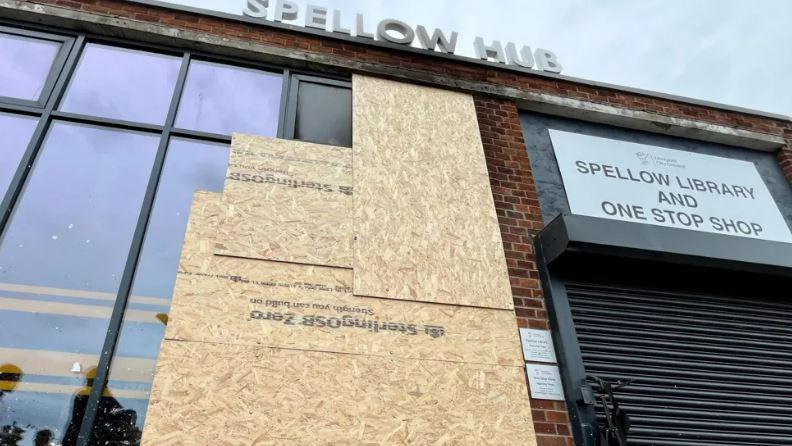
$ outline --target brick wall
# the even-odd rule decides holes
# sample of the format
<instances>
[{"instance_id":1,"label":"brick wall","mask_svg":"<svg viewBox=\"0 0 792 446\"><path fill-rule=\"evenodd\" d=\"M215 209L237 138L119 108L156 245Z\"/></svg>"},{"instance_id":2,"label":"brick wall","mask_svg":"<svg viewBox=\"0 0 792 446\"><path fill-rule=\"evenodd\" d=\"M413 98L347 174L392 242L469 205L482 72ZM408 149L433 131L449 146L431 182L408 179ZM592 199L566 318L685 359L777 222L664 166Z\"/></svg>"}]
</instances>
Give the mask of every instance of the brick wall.
<instances>
[{"instance_id":1,"label":"brick wall","mask_svg":"<svg viewBox=\"0 0 792 446\"><path fill-rule=\"evenodd\" d=\"M533 238L543 227L538 196L525 146L517 108L513 102L476 95L475 103L495 205L497 211L509 273L516 312L519 326L548 330L548 317L540 284L533 246ZM567 409L564 402L541 400L531 400L539 446L570 446L574 444L571 434Z\"/></svg>"},{"instance_id":2,"label":"brick wall","mask_svg":"<svg viewBox=\"0 0 792 446\"><path fill-rule=\"evenodd\" d=\"M787 138L787 145L785 149L778 152L778 160L785 175L791 184L792 182L792 138Z\"/></svg>"},{"instance_id":3,"label":"brick wall","mask_svg":"<svg viewBox=\"0 0 792 446\"><path fill-rule=\"evenodd\" d=\"M445 60L427 55L408 53L337 40L317 37L297 32L251 25L234 21L136 4L118 0L31 0L27 3L44 4L183 29L208 33L218 37L256 42L276 47L302 50L308 52L327 54L357 62L365 62L444 75L464 80L484 82L499 86L515 87L527 92L549 93L570 98L660 114L673 117L692 119L784 137L787 142L786 147L779 152L779 160L788 179L792 184L792 122L773 119L736 112L678 102L671 100L580 84L569 81L549 79L535 75L467 63L463 60Z\"/></svg>"},{"instance_id":4,"label":"brick wall","mask_svg":"<svg viewBox=\"0 0 792 446\"><path fill-rule=\"evenodd\" d=\"M236 21L209 17L131 3L119 0L30 0L29 3L46 4L190 30L205 32L221 37L258 42L272 46L333 55L359 62L367 62L434 73L471 81L487 82L495 85L515 87L525 91L551 93L571 98L645 111L676 117L694 119L781 136L787 130L786 136L792 144L792 123L735 112L677 102L670 100L575 83L570 81L550 79L530 74L471 64L460 60L446 60L426 55L408 53L308 35L302 33L250 25Z\"/></svg>"}]
</instances>

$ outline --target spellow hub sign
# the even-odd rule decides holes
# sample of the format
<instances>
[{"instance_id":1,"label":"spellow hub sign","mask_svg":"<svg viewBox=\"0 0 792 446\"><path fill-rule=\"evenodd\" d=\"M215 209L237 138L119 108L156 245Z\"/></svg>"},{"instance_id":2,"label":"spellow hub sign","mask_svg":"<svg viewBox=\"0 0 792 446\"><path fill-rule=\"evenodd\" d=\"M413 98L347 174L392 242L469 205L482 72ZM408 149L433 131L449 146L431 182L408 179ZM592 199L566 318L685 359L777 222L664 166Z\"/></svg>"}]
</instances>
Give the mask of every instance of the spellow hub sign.
<instances>
[{"instance_id":1,"label":"spellow hub sign","mask_svg":"<svg viewBox=\"0 0 792 446\"><path fill-rule=\"evenodd\" d=\"M303 9L293 0L247 0L242 15L266 21L282 22L287 21L301 23L306 27L357 38L362 42L376 40L399 45L410 46L417 41L421 49L431 52L438 52L452 55L456 54L459 35L455 30L449 33L435 28L431 33L422 25L412 26L404 21L388 18L379 21L376 28L366 29L364 17L361 13L348 14L336 9L331 11L322 6L308 5ZM517 67L535 69L559 74L563 68L557 57L552 51L541 48L532 49L524 45L519 47L513 42L503 43L497 40L487 41L481 37L475 37L472 43L477 59L496 62Z\"/></svg>"},{"instance_id":2,"label":"spellow hub sign","mask_svg":"<svg viewBox=\"0 0 792 446\"><path fill-rule=\"evenodd\" d=\"M772 196L753 163L745 161L608 139L554 130L549 131L572 213L634 222L775 241L792 242L792 235Z\"/></svg>"}]
</instances>

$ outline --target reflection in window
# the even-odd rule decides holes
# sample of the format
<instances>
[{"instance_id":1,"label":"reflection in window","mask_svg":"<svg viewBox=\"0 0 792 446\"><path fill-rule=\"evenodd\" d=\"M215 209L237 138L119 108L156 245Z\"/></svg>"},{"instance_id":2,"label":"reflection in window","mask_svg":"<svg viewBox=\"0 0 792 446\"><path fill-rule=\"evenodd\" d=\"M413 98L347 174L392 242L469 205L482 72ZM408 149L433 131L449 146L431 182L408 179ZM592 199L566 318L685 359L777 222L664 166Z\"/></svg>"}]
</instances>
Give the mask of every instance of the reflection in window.
<instances>
[{"instance_id":1,"label":"reflection in window","mask_svg":"<svg viewBox=\"0 0 792 446\"><path fill-rule=\"evenodd\" d=\"M299 85L295 126L295 139L324 144L351 147L352 143L352 106L351 89L306 81L300 81Z\"/></svg>"},{"instance_id":2,"label":"reflection in window","mask_svg":"<svg viewBox=\"0 0 792 446\"><path fill-rule=\"evenodd\" d=\"M87 43L61 108L64 111L152 124L163 124L167 115L181 64L181 58L147 52Z\"/></svg>"},{"instance_id":3,"label":"reflection in window","mask_svg":"<svg viewBox=\"0 0 792 446\"><path fill-rule=\"evenodd\" d=\"M4 195L17 169L37 124L37 119L25 116L0 113L0 200Z\"/></svg>"},{"instance_id":4,"label":"reflection in window","mask_svg":"<svg viewBox=\"0 0 792 446\"><path fill-rule=\"evenodd\" d=\"M235 132L248 133L264 136L276 136L282 86L282 75L257 70L194 60L190 65L185 87L176 120L176 127L200 131L224 134Z\"/></svg>"},{"instance_id":5,"label":"reflection in window","mask_svg":"<svg viewBox=\"0 0 792 446\"><path fill-rule=\"evenodd\" d=\"M51 41L0 33L0 96L8 97L25 100L37 101L41 93L51 69L53 63L60 49L60 43Z\"/></svg>"},{"instance_id":6,"label":"reflection in window","mask_svg":"<svg viewBox=\"0 0 792 446\"><path fill-rule=\"evenodd\" d=\"M0 242L0 446L75 445L118 291L161 135L55 121L50 125ZM228 147L195 140L175 139L171 140L110 371L110 379L99 405L97 418L89 444L139 445L155 365L167 318L193 193L198 190L221 192L228 161ZM90 43L81 48L79 62L65 88L60 110L87 115L81 121L101 121L97 117L160 125L165 123L183 58ZM276 136L283 88L282 74L194 60L188 69L175 127L227 135L236 132ZM28 100L39 100L63 44L57 42L0 33L0 96ZM351 91L308 81L301 83L295 132L298 139L338 145L351 145ZM0 112L0 196L7 190L38 123L38 118Z\"/></svg>"},{"instance_id":7,"label":"reflection in window","mask_svg":"<svg viewBox=\"0 0 792 446\"><path fill-rule=\"evenodd\" d=\"M153 379L154 365L158 355L174 285L194 191L220 192L223 188L230 150L224 145L178 139L173 139L170 144L148 227L131 294L111 369L109 385L110 393L133 390L140 392L148 392ZM148 399L148 394L142 397L119 399L123 407L136 409L137 414L137 428L142 430ZM108 436L112 431L113 417L108 415L99 417L95 425L99 432L106 432ZM160 320L142 320L136 317L136 311L155 311L160 313ZM112 437L98 436L97 440L102 444Z\"/></svg>"},{"instance_id":8,"label":"reflection in window","mask_svg":"<svg viewBox=\"0 0 792 446\"><path fill-rule=\"evenodd\" d=\"M55 443L74 444L99 356L107 331L108 323L154 159L159 138L150 135L56 122L50 128L0 244L0 324L4 333L0 338L0 368L7 383L0 398L0 428L18 438L18 445L35 445L34 440L48 437ZM156 311L140 311L134 317L146 320L156 318Z\"/></svg>"}]
</instances>

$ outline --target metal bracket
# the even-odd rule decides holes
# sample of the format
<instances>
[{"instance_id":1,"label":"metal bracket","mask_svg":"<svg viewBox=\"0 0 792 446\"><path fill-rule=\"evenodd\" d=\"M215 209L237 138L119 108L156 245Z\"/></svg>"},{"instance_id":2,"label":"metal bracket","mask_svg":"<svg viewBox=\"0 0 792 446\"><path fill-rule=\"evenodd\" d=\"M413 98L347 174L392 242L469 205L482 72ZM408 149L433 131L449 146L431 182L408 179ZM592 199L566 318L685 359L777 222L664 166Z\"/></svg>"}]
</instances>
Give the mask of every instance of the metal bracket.
<instances>
[{"instance_id":1,"label":"metal bracket","mask_svg":"<svg viewBox=\"0 0 792 446\"><path fill-rule=\"evenodd\" d=\"M592 405L592 406L596 404L596 399L594 391L588 383L584 382L580 387L581 396L581 400L587 405Z\"/></svg>"}]
</instances>

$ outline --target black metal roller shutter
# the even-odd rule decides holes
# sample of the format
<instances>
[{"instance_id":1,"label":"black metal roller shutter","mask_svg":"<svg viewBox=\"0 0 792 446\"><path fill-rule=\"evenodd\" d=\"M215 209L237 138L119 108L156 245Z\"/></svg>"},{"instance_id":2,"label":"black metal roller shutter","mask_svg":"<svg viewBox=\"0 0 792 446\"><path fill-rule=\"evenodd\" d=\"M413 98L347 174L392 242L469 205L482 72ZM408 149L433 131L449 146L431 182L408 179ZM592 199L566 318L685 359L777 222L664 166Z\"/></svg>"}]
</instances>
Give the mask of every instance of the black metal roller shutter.
<instances>
[{"instance_id":1,"label":"black metal roller shutter","mask_svg":"<svg viewBox=\"0 0 792 446\"><path fill-rule=\"evenodd\" d=\"M567 292L586 372L610 380L633 378L635 383L620 392L624 407L633 421L629 441L630 445L792 445L792 303L752 296L743 298L573 284L567 284Z\"/></svg>"}]
</instances>

